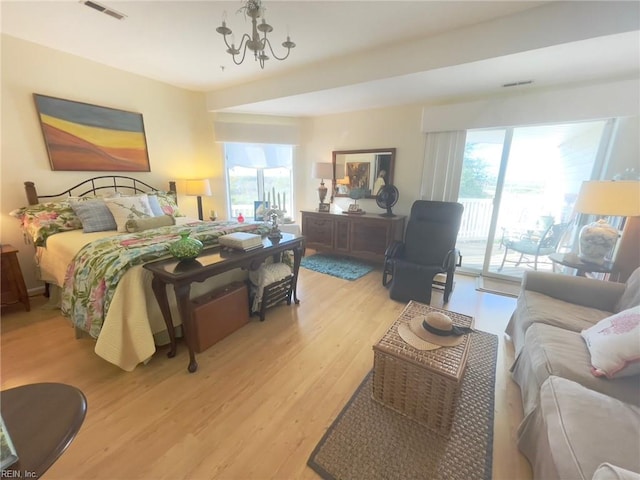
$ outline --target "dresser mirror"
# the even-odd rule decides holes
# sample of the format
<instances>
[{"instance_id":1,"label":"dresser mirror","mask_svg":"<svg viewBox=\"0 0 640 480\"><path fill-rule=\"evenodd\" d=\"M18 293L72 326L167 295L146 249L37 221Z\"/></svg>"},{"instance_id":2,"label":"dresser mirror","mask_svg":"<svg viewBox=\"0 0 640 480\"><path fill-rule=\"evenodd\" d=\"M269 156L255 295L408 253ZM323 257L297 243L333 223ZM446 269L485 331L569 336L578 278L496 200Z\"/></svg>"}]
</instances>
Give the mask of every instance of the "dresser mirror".
<instances>
[{"instance_id":1,"label":"dresser mirror","mask_svg":"<svg viewBox=\"0 0 640 480\"><path fill-rule=\"evenodd\" d=\"M381 148L379 149L345 150L341 151L333 151L334 176L333 183L334 197L349 197L353 190L359 190L364 194L360 198L375 198L378 191L382 186L393 184L393 177L396 148Z\"/></svg>"}]
</instances>

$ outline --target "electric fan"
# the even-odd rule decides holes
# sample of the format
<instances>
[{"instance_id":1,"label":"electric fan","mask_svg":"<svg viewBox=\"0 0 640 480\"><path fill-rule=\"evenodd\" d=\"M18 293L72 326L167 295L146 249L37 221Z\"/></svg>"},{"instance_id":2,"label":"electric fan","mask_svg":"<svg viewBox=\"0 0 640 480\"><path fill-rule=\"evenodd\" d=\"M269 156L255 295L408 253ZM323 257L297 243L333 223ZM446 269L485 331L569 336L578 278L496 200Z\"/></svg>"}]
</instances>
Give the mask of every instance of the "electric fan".
<instances>
[{"instance_id":1,"label":"electric fan","mask_svg":"<svg viewBox=\"0 0 640 480\"><path fill-rule=\"evenodd\" d=\"M387 210L386 213L380 214L381 216L386 217L392 217L396 215L392 213L391 209L397 202L399 197L399 193L397 188L393 185L386 185L381 188L379 192L376 196L376 202L379 207Z\"/></svg>"}]
</instances>

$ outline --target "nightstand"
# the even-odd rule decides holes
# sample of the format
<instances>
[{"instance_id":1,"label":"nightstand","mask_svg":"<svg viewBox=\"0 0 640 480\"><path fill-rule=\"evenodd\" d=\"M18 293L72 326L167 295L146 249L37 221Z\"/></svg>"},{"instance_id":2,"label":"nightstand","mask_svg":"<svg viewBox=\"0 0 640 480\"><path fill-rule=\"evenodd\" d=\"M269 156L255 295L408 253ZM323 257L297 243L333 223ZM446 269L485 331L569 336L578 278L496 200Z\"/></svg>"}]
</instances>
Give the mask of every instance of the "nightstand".
<instances>
[{"instance_id":1,"label":"nightstand","mask_svg":"<svg viewBox=\"0 0 640 480\"><path fill-rule=\"evenodd\" d=\"M1 291L0 293L2 306L17 303L21 303L25 306L26 311L30 311L30 307L29 298L20 266L17 256L18 250L9 244L0 245L1 251L0 271L1 277Z\"/></svg>"}]
</instances>

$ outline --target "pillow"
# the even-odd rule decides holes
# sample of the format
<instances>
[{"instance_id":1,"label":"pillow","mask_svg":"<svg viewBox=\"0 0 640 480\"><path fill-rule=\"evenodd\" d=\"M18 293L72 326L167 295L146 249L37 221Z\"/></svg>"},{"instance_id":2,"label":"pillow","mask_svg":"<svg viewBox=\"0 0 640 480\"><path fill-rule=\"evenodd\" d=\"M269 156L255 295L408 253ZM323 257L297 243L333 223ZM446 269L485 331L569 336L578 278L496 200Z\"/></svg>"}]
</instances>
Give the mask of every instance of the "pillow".
<instances>
[{"instance_id":1,"label":"pillow","mask_svg":"<svg viewBox=\"0 0 640 480\"><path fill-rule=\"evenodd\" d=\"M185 216L179 209L176 200L175 194L171 192L156 191L148 194L150 196L156 196L161 209L163 214L173 215L171 216L178 217Z\"/></svg>"},{"instance_id":2,"label":"pillow","mask_svg":"<svg viewBox=\"0 0 640 480\"><path fill-rule=\"evenodd\" d=\"M47 202L20 208L11 212L11 215L19 219L24 232L30 237L35 246L45 246L46 240L49 236L60 232L81 229L82 225L81 221L71 207L67 200L56 202Z\"/></svg>"},{"instance_id":3,"label":"pillow","mask_svg":"<svg viewBox=\"0 0 640 480\"><path fill-rule=\"evenodd\" d=\"M131 219L126 222L125 227L127 232L132 233L138 232L150 229L157 228L165 226L170 226L175 224L175 218L169 215L162 215L147 218Z\"/></svg>"},{"instance_id":4,"label":"pillow","mask_svg":"<svg viewBox=\"0 0 640 480\"><path fill-rule=\"evenodd\" d=\"M640 480L640 473L634 472L617 466L610 463L601 463L594 473L591 480Z\"/></svg>"},{"instance_id":5,"label":"pillow","mask_svg":"<svg viewBox=\"0 0 640 480\"><path fill-rule=\"evenodd\" d=\"M618 312L636 306L640 305L640 267L638 267L629 277L625 283L625 290L617 303L614 311Z\"/></svg>"},{"instance_id":6,"label":"pillow","mask_svg":"<svg viewBox=\"0 0 640 480\"><path fill-rule=\"evenodd\" d=\"M153 216L147 195L141 195L139 196L125 196L114 198L105 199L105 203L113 216L117 225L117 232L127 232L125 225L127 221L133 219L148 218Z\"/></svg>"},{"instance_id":7,"label":"pillow","mask_svg":"<svg viewBox=\"0 0 640 480\"><path fill-rule=\"evenodd\" d=\"M83 199L70 201L70 205L81 221L83 230L86 233L116 230L117 228L116 222L112 214L103 199Z\"/></svg>"},{"instance_id":8,"label":"pillow","mask_svg":"<svg viewBox=\"0 0 640 480\"><path fill-rule=\"evenodd\" d=\"M165 215L159 202L158 197L156 194L149 193L148 196L149 203L154 217L157 217Z\"/></svg>"},{"instance_id":9,"label":"pillow","mask_svg":"<svg viewBox=\"0 0 640 480\"><path fill-rule=\"evenodd\" d=\"M591 327L582 331L581 334L587 345L591 356L592 374L599 377L604 376L609 378L635 375L640 374L640 305L615 314L600 321Z\"/></svg>"}]
</instances>

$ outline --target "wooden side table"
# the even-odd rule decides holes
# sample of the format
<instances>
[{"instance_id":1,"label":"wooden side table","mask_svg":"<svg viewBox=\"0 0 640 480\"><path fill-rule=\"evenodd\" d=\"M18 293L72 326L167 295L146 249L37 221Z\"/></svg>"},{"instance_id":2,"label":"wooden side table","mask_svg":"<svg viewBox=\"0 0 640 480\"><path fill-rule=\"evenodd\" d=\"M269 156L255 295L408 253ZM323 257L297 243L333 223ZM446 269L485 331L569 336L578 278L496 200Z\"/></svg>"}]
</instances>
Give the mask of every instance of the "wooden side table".
<instances>
[{"instance_id":1,"label":"wooden side table","mask_svg":"<svg viewBox=\"0 0 640 480\"><path fill-rule=\"evenodd\" d=\"M6 305L18 303L22 303L25 307L26 311L30 311L30 303L25 283L17 256L18 250L9 244L5 244L1 246L1 259L0 263L1 283L1 305Z\"/></svg>"},{"instance_id":2,"label":"wooden side table","mask_svg":"<svg viewBox=\"0 0 640 480\"><path fill-rule=\"evenodd\" d=\"M40 478L67 448L78 433L86 415L87 401L83 393L74 386L58 383L36 383L13 388L0 392L1 414L19 458L17 462L2 471L2 478Z\"/></svg>"}]
</instances>

